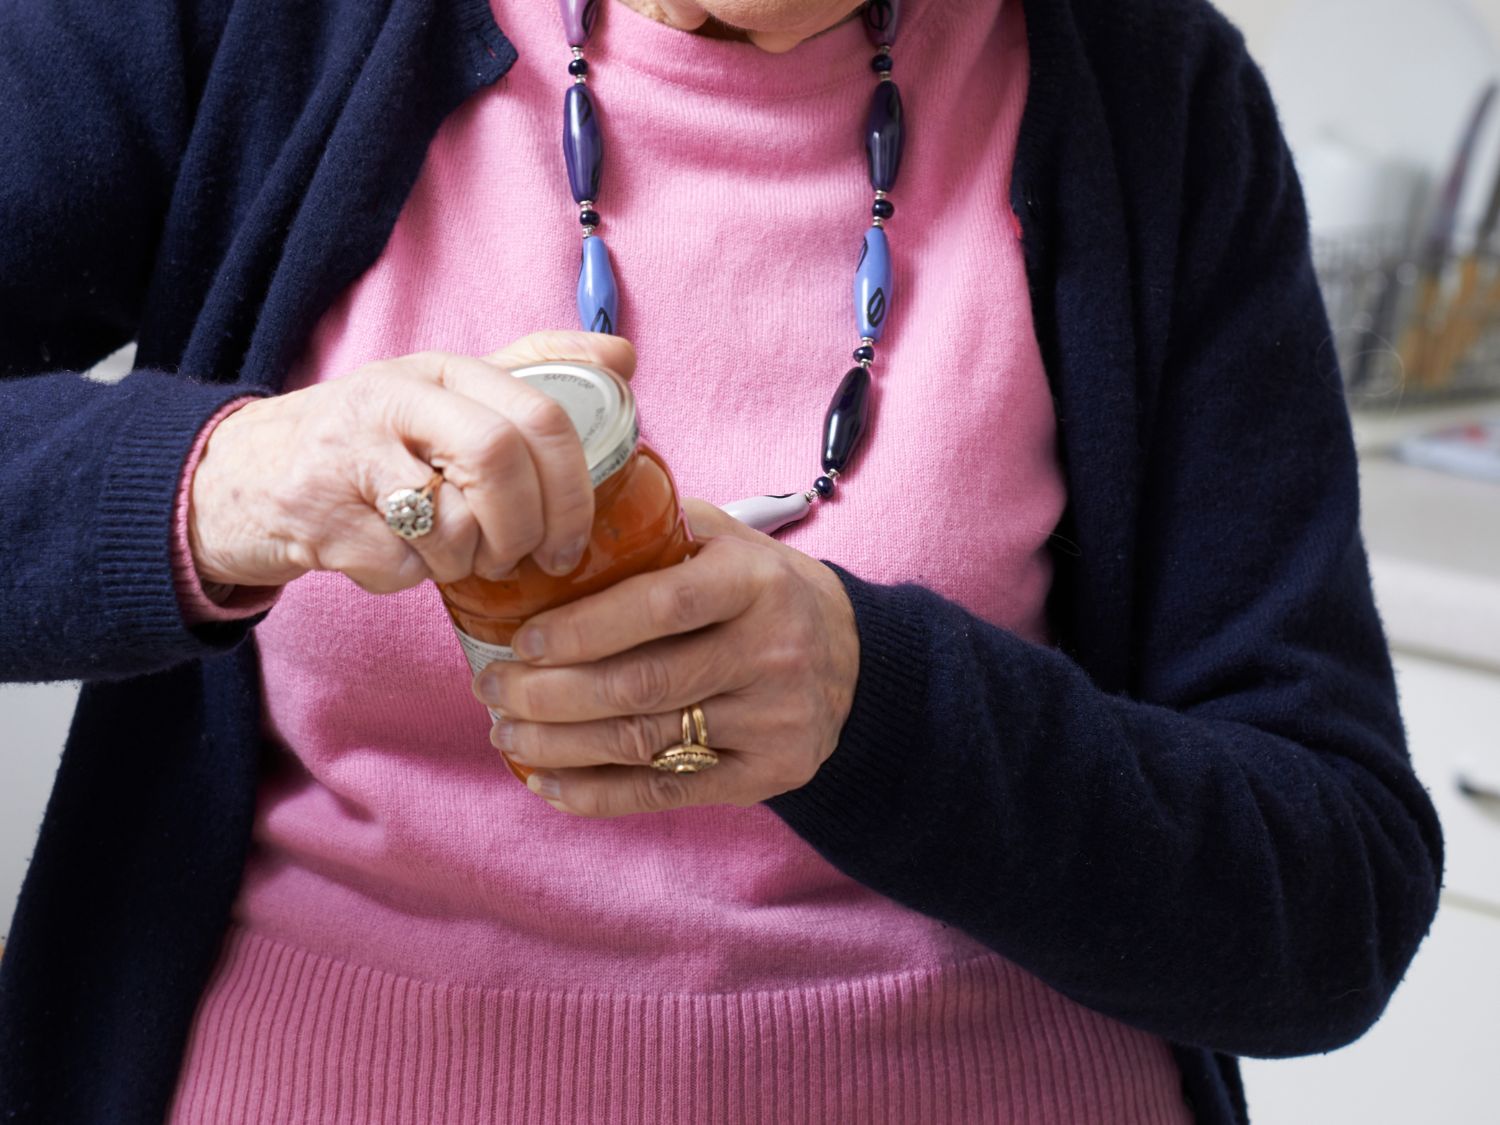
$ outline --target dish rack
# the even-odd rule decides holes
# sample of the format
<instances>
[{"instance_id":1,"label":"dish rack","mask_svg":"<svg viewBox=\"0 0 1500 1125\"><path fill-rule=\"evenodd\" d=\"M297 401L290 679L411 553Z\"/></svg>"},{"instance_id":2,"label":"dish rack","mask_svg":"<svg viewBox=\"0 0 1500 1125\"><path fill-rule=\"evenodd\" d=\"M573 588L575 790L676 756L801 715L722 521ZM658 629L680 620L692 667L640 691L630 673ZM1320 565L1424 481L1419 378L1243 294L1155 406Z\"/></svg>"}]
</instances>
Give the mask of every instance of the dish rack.
<instances>
[{"instance_id":1,"label":"dish rack","mask_svg":"<svg viewBox=\"0 0 1500 1125\"><path fill-rule=\"evenodd\" d=\"M1457 251L1441 260L1422 259L1408 231L1376 230L1313 240L1313 258L1327 308L1350 406L1381 409L1500 394L1500 254L1488 239L1456 239Z\"/></svg>"}]
</instances>

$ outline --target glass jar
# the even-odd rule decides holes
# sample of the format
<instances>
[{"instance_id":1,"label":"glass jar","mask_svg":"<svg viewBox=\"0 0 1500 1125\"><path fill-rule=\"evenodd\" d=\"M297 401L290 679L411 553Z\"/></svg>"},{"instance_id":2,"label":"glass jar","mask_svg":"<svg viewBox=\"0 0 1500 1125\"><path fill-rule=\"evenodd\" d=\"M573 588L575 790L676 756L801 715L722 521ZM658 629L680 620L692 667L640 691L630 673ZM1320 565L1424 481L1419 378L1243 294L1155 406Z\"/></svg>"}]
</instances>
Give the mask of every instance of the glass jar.
<instances>
[{"instance_id":1,"label":"glass jar","mask_svg":"<svg viewBox=\"0 0 1500 1125\"><path fill-rule=\"evenodd\" d=\"M573 572L561 577L546 574L529 555L502 579L488 580L475 576L438 586L473 674L495 660L516 660L509 643L520 626L534 615L604 589L625 578L673 565L696 553L671 473L658 454L638 438L635 401L627 384L605 368L580 363L552 362L516 369L510 373L544 392L565 408L579 434L595 490L595 514L589 544ZM505 757L506 765L523 783L531 771Z\"/></svg>"}]
</instances>

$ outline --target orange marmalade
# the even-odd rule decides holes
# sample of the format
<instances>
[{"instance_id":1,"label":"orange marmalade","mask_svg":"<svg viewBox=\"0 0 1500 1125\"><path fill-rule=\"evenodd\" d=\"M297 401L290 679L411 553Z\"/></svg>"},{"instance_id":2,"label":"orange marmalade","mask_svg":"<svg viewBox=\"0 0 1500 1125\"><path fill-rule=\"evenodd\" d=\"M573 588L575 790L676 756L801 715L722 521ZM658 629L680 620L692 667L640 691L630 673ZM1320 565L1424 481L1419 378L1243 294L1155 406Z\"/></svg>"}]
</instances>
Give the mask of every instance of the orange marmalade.
<instances>
[{"instance_id":1,"label":"orange marmalade","mask_svg":"<svg viewBox=\"0 0 1500 1125\"><path fill-rule=\"evenodd\" d=\"M560 578L543 572L529 556L501 580L488 580L475 576L438 586L473 673L495 660L516 660L509 643L521 625L536 614L595 593L627 577L673 565L695 553L671 473L658 454L639 440L633 395L625 382L606 369L581 363L553 362L517 369L512 372L563 405L579 434L595 489L595 515L589 544L574 571ZM507 766L523 782L530 771L505 758Z\"/></svg>"}]
</instances>

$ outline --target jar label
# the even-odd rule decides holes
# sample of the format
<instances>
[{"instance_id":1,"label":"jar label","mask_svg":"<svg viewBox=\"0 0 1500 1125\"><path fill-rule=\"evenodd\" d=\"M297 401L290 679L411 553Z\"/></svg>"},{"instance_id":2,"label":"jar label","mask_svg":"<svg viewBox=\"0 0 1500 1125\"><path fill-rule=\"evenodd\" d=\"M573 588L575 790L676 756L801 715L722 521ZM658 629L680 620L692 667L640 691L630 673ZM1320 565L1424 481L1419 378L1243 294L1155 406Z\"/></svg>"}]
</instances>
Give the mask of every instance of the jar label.
<instances>
[{"instance_id":1,"label":"jar label","mask_svg":"<svg viewBox=\"0 0 1500 1125\"><path fill-rule=\"evenodd\" d=\"M480 670L495 661L515 661L519 659L513 649L507 646L480 641L459 629L455 629L473 675L477 676ZM488 708L490 715L499 722L505 717L492 708Z\"/></svg>"}]
</instances>

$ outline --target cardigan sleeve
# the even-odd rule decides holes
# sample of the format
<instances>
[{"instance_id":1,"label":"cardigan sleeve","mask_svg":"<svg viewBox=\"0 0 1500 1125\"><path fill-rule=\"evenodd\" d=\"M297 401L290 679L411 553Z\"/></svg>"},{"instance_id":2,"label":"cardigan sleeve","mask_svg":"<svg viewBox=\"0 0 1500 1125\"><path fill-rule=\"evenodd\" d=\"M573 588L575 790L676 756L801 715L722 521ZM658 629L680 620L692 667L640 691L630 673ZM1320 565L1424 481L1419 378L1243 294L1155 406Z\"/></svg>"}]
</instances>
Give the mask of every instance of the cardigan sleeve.
<instances>
[{"instance_id":1,"label":"cardigan sleeve","mask_svg":"<svg viewBox=\"0 0 1500 1125\"><path fill-rule=\"evenodd\" d=\"M90 380L80 373L136 335L161 228L201 78L194 69L215 32L213 4L151 0L105 7L84 0L20 0L0 6L0 311L0 477L5 543L0 562L0 681L122 677L159 669L230 646L244 636L248 623L191 625L181 614L170 567L171 517L181 468L199 430L224 404L255 389L196 381L163 371L136 371L114 386Z\"/></svg>"},{"instance_id":2,"label":"cardigan sleeve","mask_svg":"<svg viewBox=\"0 0 1500 1125\"><path fill-rule=\"evenodd\" d=\"M1107 693L1065 652L1028 642L915 585L878 586L840 572L855 609L863 657L855 700L838 748L809 785L769 802L788 824L845 873L917 910L960 928L1082 1004L1178 1043L1236 1054L1274 1056L1326 1051L1354 1040L1375 1022L1436 912L1442 845L1435 813L1408 760L1388 648L1376 610L1358 520L1357 466L1349 421L1311 262L1301 193L1262 78L1240 49L1220 52L1184 100L1190 120L1173 318L1163 371L1151 397L1138 530L1132 690Z\"/></svg>"}]
</instances>

